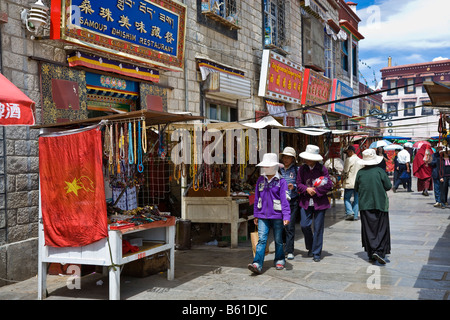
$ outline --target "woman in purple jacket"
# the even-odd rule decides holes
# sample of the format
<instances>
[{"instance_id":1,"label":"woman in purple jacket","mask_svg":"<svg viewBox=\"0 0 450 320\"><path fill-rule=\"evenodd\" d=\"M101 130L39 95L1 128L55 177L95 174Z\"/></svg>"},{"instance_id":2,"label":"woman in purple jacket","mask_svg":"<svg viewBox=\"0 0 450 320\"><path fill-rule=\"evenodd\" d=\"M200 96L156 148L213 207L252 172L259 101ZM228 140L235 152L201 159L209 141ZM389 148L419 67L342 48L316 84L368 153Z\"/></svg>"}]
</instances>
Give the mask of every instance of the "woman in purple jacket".
<instances>
[{"instance_id":1,"label":"woman in purple jacket","mask_svg":"<svg viewBox=\"0 0 450 320\"><path fill-rule=\"evenodd\" d=\"M332 188L333 184L329 176L328 171L319 161L324 160L319 152L319 147L312 145L307 145L306 150L299 155L306 162L299 169L297 176L297 189L299 193L299 205L301 209L301 218L300 222L305 241L305 245L308 252L308 256L313 258L315 262L319 262L321 255L323 243L324 221L325 212L330 206L327 194ZM314 232L313 234L311 226L314 219Z\"/></svg>"},{"instance_id":2,"label":"woman in purple jacket","mask_svg":"<svg viewBox=\"0 0 450 320\"><path fill-rule=\"evenodd\" d=\"M254 222L258 227L258 241L255 256L253 262L248 265L248 269L257 274L261 273L265 255L265 251L269 230L273 229L275 244L275 252L274 263L278 271L284 269L285 263L285 258L282 235L284 226L288 225L290 220L290 205L287 199L288 186L286 181L277 170L284 165L279 163L277 154L273 153L269 153L263 155L263 161L256 165L261 167L261 174L256 183L254 210Z\"/></svg>"}]
</instances>

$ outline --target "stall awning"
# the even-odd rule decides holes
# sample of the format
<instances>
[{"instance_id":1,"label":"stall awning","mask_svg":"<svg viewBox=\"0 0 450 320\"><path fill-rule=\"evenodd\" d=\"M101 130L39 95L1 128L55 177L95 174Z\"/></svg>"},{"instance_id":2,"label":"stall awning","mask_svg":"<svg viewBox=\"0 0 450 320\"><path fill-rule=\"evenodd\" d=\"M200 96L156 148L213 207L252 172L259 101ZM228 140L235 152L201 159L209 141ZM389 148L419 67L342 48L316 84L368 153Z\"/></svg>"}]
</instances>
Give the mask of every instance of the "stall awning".
<instances>
[{"instance_id":1,"label":"stall awning","mask_svg":"<svg viewBox=\"0 0 450 320\"><path fill-rule=\"evenodd\" d=\"M431 101L431 105L434 107L450 107L450 82L425 81L423 84L429 96Z\"/></svg>"},{"instance_id":2,"label":"stall awning","mask_svg":"<svg viewBox=\"0 0 450 320\"><path fill-rule=\"evenodd\" d=\"M393 136L384 136L381 138L385 139L392 140L411 140L411 137L394 136Z\"/></svg>"},{"instance_id":3,"label":"stall awning","mask_svg":"<svg viewBox=\"0 0 450 320\"><path fill-rule=\"evenodd\" d=\"M0 125L35 125L34 110L35 102L28 97L2 74L0 74Z\"/></svg>"},{"instance_id":4,"label":"stall awning","mask_svg":"<svg viewBox=\"0 0 450 320\"><path fill-rule=\"evenodd\" d=\"M129 119L134 119L145 118L146 125L165 124L188 121L199 120L205 119L201 116L195 116L189 115L164 112L156 111L139 110L135 111L117 114L101 117L91 118L62 123L51 124L32 126L33 129L47 128L58 127L62 127L83 126L95 123L99 123L103 120L117 121Z\"/></svg>"},{"instance_id":5,"label":"stall awning","mask_svg":"<svg viewBox=\"0 0 450 320\"><path fill-rule=\"evenodd\" d=\"M350 130L332 130L328 129L312 128L297 128L296 131L298 131L300 133L308 135L317 136L322 135L326 133L330 133L336 135L344 135L349 134L354 132Z\"/></svg>"}]
</instances>

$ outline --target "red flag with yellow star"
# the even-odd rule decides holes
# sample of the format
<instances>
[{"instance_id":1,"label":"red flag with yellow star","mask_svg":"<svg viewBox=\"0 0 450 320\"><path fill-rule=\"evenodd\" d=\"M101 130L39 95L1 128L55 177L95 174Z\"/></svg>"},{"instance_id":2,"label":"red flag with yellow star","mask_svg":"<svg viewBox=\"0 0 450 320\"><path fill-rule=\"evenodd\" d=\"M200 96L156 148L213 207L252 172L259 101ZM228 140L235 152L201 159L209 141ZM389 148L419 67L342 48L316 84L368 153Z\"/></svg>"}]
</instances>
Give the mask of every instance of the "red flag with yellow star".
<instances>
[{"instance_id":1,"label":"red flag with yellow star","mask_svg":"<svg viewBox=\"0 0 450 320\"><path fill-rule=\"evenodd\" d=\"M102 152L101 131L96 128L76 133L41 136L39 140L39 164L41 195L41 203L45 240L45 245L56 247L74 247L85 246L108 236L107 219L107 214L102 167Z\"/></svg>"}]
</instances>

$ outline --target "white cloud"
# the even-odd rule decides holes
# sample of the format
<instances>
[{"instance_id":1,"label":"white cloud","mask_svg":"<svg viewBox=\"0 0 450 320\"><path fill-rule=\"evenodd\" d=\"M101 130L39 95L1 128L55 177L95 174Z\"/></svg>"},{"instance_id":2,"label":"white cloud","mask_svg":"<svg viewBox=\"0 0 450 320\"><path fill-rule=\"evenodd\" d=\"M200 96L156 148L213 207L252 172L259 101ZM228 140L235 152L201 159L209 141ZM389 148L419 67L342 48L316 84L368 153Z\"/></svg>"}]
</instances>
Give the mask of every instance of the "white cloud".
<instances>
[{"instance_id":1,"label":"white cloud","mask_svg":"<svg viewBox=\"0 0 450 320\"><path fill-rule=\"evenodd\" d=\"M360 67L363 68L369 66L369 67L373 67L378 65L382 65L387 63L387 57L370 57L372 58L365 59L360 63Z\"/></svg>"},{"instance_id":2,"label":"white cloud","mask_svg":"<svg viewBox=\"0 0 450 320\"><path fill-rule=\"evenodd\" d=\"M387 49L394 50L417 49L450 49L450 21L448 14L450 11L450 1L446 0L427 0L429 1L415 0L404 1L396 0L385 0L378 5L374 5L360 10L357 13L361 19L359 26L359 32L366 38L360 41L360 47L366 49Z\"/></svg>"},{"instance_id":3,"label":"white cloud","mask_svg":"<svg viewBox=\"0 0 450 320\"><path fill-rule=\"evenodd\" d=\"M438 57L437 57L432 60L433 62L436 61L440 61L450 59L445 57L440 56Z\"/></svg>"}]
</instances>

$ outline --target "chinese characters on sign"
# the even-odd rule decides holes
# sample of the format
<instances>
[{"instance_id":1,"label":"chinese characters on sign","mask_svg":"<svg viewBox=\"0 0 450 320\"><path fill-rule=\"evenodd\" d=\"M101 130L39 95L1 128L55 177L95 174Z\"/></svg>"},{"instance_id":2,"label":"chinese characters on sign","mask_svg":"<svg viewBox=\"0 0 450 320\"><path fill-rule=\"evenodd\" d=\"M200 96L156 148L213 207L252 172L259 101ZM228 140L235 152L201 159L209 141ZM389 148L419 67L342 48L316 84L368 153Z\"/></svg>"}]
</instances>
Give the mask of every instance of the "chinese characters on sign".
<instances>
[{"instance_id":1,"label":"chinese characters on sign","mask_svg":"<svg viewBox=\"0 0 450 320\"><path fill-rule=\"evenodd\" d=\"M329 101L330 95L331 83L331 79L327 78L316 72L308 68L305 71L305 75L303 85L301 103L308 105L313 105L323 103Z\"/></svg>"},{"instance_id":2,"label":"chinese characters on sign","mask_svg":"<svg viewBox=\"0 0 450 320\"><path fill-rule=\"evenodd\" d=\"M269 50L264 50L263 55L259 91L258 95L292 103L300 103L304 68Z\"/></svg>"},{"instance_id":3,"label":"chinese characters on sign","mask_svg":"<svg viewBox=\"0 0 450 320\"><path fill-rule=\"evenodd\" d=\"M19 104L9 103L0 103L0 119L13 119L11 118L20 119L21 117L21 110L19 106Z\"/></svg>"},{"instance_id":4,"label":"chinese characters on sign","mask_svg":"<svg viewBox=\"0 0 450 320\"><path fill-rule=\"evenodd\" d=\"M134 58L151 60L150 62L164 66L173 66L177 68L182 68L182 59L184 48L185 24L186 7L182 4L169 0L152 1L148 0L116 0L112 1L100 0L63 0L63 12L66 12L65 21L61 35L61 39L83 45L90 44L96 49Z\"/></svg>"},{"instance_id":5,"label":"chinese characters on sign","mask_svg":"<svg viewBox=\"0 0 450 320\"><path fill-rule=\"evenodd\" d=\"M128 40L136 44L140 44L153 49L159 50L168 54L175 55L177 49L173 44L176 39L176 35L178 19L175 15L160 8L150 3L142 1L120 0L116 0L116 5L113 7L113 1L72 0L72 6L78 5L80 12L79 21L71 21L75 24L79 23L80 26L93 31L101 31L106 35L110 35Z\"/></svg>"}]
</instances>

